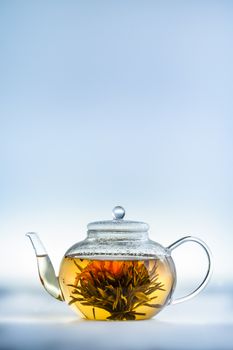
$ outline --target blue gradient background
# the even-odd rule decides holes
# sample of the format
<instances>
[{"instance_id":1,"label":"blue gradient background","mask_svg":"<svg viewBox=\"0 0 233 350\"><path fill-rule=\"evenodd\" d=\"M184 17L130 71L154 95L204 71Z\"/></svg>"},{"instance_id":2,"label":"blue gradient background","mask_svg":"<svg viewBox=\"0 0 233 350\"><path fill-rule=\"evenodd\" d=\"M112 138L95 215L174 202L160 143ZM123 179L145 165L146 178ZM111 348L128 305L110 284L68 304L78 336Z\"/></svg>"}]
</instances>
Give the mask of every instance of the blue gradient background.
<instances>
[{"instance_id":1,"label":"blue gradient background","mask_svg":"<svg viewBox=\"0 0 233 350\"><path fill-rule=\"evenodd\" d=\"M213 278L216 284L230 283L232 279L231 255L233 242L232 205L232 126L233 104L232 100L233 76L233 2L227 1L49 1L0 1L0 156L1 170L0 174L1 258L0 271L2 281L13 283L18 280L38 284L32 250L23 234L28 231L36 231L40 233L57 267L65 250L75 242L85 237L86 224L91 220L110 219L112 207L119 203L126 208L128 218L146 221L151 225L150 237L166 245L188 233L201 237L212 249L215 260L215 272ZM190 245L177 251L178 268L188 281L200 276L205 259L199 249Z\"/></svg>"}]
</instances>

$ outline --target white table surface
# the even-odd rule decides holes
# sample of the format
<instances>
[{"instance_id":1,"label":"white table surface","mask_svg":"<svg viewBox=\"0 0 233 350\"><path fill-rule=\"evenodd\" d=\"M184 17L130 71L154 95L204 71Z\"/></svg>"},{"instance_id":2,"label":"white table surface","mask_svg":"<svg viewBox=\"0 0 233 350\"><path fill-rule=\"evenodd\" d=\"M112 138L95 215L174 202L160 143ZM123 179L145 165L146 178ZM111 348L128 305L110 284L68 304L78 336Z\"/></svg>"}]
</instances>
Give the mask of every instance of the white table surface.
<instances>
[{"instance_id":1,"label":"white table surface","mask_svg":"<svg viewBox=\"0 0 233 350\"><path fill-rule=\"evenodd\" d=\"M1 289L0 300L0 350L14 350L41 349L60 350L64 349L73 350L91 349L100 350L110 349L115 350L120 349L131 350L158 350L169 349L186 350L190 349L201 350L220 350L233 349L233 296L231 292L225 293L218 291L205 291L194 299L182 304L167 307L154 319L143 321L125 321L117 322L91 321L79 319L67 305L52 298L41 289L33 291L22 290L17 292L13 290L9 291Z\"/></svg>"}]
</instances>

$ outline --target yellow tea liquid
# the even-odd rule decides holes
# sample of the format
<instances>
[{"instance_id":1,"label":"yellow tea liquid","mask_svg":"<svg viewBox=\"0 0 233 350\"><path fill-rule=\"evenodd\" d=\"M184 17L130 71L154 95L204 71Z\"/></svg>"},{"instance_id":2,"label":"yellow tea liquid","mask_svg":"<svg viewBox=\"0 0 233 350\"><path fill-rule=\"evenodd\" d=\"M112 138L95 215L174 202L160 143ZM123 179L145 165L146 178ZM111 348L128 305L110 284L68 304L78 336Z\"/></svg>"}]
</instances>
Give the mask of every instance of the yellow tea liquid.
<instances>
[{"instance_id":1,"label":"yellow tea liquid","mask_svg":"<svg viewBox=\"0 0 233 350\"><path fill-rule=\"evenodd\" d=\"M174 272L168 259L160 260L156 259L138 260L93 260L69 257L65 257L62 262L59 277L60 285L65 299L74 310L79 312L88 319L105 320L135 320L151 318L161 310L169 298L173 289L174 281Z\"/></svg>"}]
</instances>

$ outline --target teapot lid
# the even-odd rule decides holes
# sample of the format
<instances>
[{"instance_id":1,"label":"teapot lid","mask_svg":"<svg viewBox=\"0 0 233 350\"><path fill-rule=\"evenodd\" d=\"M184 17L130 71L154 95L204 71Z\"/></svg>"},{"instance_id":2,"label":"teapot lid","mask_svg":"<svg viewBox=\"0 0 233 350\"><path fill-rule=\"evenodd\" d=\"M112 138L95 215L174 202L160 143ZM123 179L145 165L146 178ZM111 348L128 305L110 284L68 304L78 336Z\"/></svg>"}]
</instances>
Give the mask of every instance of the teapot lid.
<instances>
[{"instance_id":1,"label":"teapot lid","mask_svg":"<svg viewBox=\"0 0 233 350\"><path fill-rule=\"evenodd\" d=\"M109 231L140 232L144 232L148 231L149 227L148 223L140 222L136 221L124 220L125 212L124 208L120 206L115 206L112 211L113 219L114 220L108 220L92 222L87 225L88 231Z\"/></svg>"}]
</instances>

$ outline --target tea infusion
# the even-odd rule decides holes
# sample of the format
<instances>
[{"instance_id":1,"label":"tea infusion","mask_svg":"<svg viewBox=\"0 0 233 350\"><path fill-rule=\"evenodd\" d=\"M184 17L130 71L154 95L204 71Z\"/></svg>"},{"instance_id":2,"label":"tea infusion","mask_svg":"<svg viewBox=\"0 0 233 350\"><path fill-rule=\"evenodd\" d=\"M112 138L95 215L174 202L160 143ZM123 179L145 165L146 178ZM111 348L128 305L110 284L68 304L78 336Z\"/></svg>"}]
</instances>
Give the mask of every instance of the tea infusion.
<instances>
[{"instance_id":1,"label":"tea infusion","mask_svg":"<svg viewBox=\"0 0 233 350\"><path fill-rule=\"evenodd\" d=\"M86 318L100 320L131 320L146 319L152 317L160 311L167 301L170 296L173 289L174 279L167 259L163 261L158 259L136 260L92 260L68 257L65 257L61 265L60 275L59 280L64 297L75 310L79 310Z\"/></svg>"}]
</instances>

